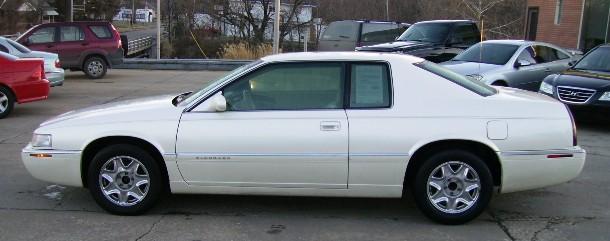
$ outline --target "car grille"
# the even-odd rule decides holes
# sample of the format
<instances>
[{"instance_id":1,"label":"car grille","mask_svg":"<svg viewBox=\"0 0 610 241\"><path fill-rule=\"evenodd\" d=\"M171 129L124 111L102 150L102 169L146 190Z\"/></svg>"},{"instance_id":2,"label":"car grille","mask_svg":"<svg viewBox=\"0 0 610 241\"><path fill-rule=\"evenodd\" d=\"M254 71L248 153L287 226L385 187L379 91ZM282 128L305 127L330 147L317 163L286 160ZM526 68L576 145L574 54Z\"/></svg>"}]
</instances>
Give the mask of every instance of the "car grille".
<instances>
[{"instance_id":1,"label":"car grille","mask_svg":"<svg viewBox=\"0 0 610 241\"><path fill-rule=\"evenodd\" d=\"M557 89L559 99L565 102L576 103L584 103L588 101L596 92L595 90L589 89L580 88L564 86L558 86Z\"/></svg>"}]
</instances>

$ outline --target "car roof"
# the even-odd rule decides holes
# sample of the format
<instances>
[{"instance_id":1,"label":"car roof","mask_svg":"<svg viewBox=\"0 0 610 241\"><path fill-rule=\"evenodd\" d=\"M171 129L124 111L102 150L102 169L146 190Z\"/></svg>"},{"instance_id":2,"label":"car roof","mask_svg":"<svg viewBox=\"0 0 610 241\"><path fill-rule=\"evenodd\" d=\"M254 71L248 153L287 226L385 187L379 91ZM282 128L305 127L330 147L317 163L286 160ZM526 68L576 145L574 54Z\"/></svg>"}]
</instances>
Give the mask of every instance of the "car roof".
<instances>
[{"instance_id":1,"label":"car roof","mask_svg":"<svg viewBox=\"0 0 610 241\"><path fill-rule=\"evenodd\" d=\"M272 55L261 58L264 62L279 62L302 61L382 61L395 60L399 59L410 63L414 63L424 61L421 58L409 55L396 54L390 53L359 52L349 52L303 52Z\"/></svg>"},{"instance_id":2,"label":"car roof","mask_svg":"<svg viewBox=\"0 0 610 241\"><path fill-rule=\"evenodd\" d=\"M470 20L430 20L426 21L421 21L414 24L427 23L474 23L474 21Z\"/></svg>"}]
</instances>

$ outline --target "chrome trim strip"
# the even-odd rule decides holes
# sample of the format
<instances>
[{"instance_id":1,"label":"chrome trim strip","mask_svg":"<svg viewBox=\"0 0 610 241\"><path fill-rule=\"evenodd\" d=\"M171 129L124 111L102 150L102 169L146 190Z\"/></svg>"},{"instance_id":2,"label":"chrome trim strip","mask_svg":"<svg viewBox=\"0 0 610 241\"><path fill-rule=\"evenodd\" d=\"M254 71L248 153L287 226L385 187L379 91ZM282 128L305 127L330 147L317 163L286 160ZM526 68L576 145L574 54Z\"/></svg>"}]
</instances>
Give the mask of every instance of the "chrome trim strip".
<instances>
[{"instance_id":1,"label":"chrome trim strip","mask_svg":"<svg viewBox=\"0 0 610 241\"><path fill-rule=\"evenodd\" d=\"M411 155L407 153L350 153L352 154L344 153L178 153L176 154L170 154L172 155L193 157L194 156L205 156L228 157L244 157L242 156L251 157L279 156L342 156L349 157L347 156L358 157L365 157L372 156L370 157L379 156L402 156L407 157ZM163 155L171 155L167 153Z\"/></svg>"},{"instance_id":2,"label":"chrome trim strip","mask_svg":"<svg viewBox=\"0 0 610 241\"><path fill-rule=\"evenodd\" d=\"M25 149L21 151L23 152L21 153L28 154L59 154L81 154L82 152L83 151L69 150L60 150L40 149Z\"/></svg>"},{"instance_id":3,"label":"chrome trim strip","mask_svg":"<svg viewBox=\"0 0 610 241\"><path fill-rule=\"evenodd\" d=\"M562 154L576 154L585 153L585 150L580 148L575 148L573 149L562 149L540 150L527 150L513 151L509 151L499 152L500 155L505 156L512 156L533 155L541 155Z\"/></svg>"}]
</instances>

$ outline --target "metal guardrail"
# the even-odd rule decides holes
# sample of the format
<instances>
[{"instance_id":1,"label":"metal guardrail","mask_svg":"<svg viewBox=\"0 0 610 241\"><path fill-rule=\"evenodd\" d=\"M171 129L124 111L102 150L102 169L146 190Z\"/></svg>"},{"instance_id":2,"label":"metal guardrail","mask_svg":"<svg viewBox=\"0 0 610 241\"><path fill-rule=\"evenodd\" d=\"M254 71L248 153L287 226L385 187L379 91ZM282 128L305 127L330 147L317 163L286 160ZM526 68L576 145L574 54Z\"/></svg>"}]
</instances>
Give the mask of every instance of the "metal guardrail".
<instances>
[{"instance_id":1,"label":"metal guardrail","mask_svg":"<svg viewBox=\"0 0 610 241\"><path fill-rule=\"evenodd\" d=\"M159 59L161 60L153 59L146 59L136 58L134 59L125 59L121 65L113 66L113 68L120 69L136 69L159 70L198 70L221 71L229 71L251 62L253 60L237 60L215 59Z\"/></svg>"},{"instance_id":2,"label":"metal guardrail","mask_svg":"<svg viewBox=\"0 0 610 241\"><path fill-rule=\"evenodd\" d=\"M145 37L137 39L128 41L126 54L124 56L128 58L141 57L145 56L150 57L151 52L154 42L155 41L153 37Z\"/></svg>"}]
</instances>

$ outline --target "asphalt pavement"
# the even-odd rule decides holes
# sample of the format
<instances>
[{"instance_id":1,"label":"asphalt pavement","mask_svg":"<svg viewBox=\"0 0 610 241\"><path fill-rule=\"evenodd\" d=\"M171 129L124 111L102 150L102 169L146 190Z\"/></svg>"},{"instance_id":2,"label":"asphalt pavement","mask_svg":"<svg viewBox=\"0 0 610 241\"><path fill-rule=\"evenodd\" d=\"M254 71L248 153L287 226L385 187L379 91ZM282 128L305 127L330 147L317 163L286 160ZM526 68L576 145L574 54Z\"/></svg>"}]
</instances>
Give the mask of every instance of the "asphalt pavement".
<instances>
[{"instance_id":1,"label":"asphalt pavement","mask_svg":"<svg viewBox=\"0 0 610 241\"><path fill-rule=\"evenodd\" d=\"M132 217L114 216L103 211L96 205L86 189L60 186L36 180L26 171L20 159L20 151L30 140L32 131L45 119L75 109L114 101L154 95L174 93L201 88L211 80L220 76L223 72L210 72L110 70L106 78L94 81L85 78L81 72L68 72L64 86L52 88L50 98L46 101L17 105L12 115L0 121L0 240L277 240L540 240L610 240L610 126L607 121L579 122L579 142L588 152L587 162L581 176L568 183L536 190L495 196L486 212L473 222L458 226L439 225L428 220L417 210L410 197L404 200L392 199L331 198L203 195L173 195L165 199L154 209L145 215ZM576 116L580 120L589 120L586 116Z\"/></svg>"}]
</instances>

